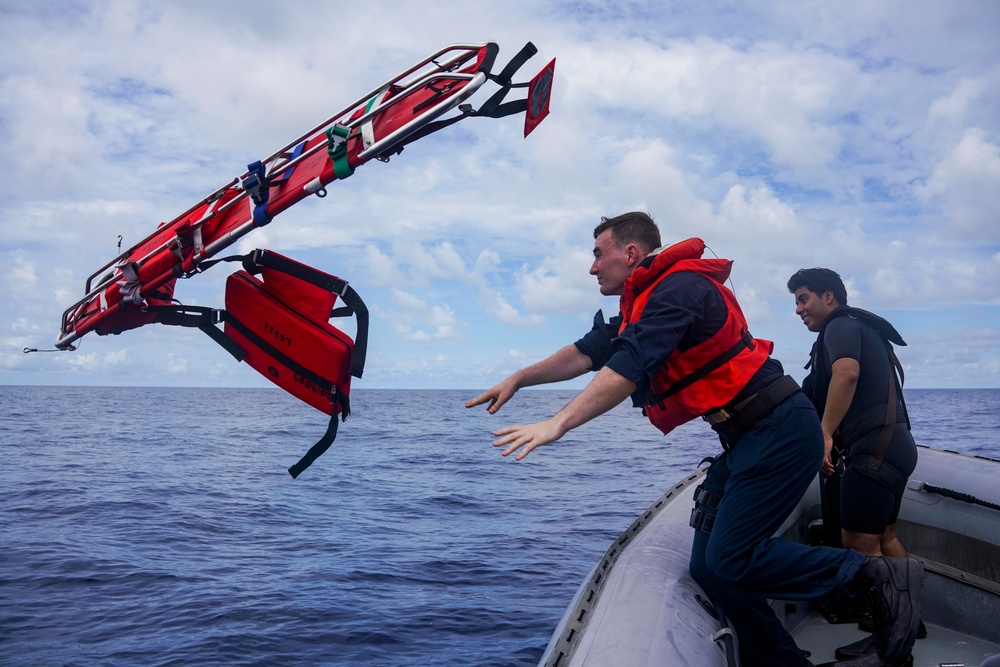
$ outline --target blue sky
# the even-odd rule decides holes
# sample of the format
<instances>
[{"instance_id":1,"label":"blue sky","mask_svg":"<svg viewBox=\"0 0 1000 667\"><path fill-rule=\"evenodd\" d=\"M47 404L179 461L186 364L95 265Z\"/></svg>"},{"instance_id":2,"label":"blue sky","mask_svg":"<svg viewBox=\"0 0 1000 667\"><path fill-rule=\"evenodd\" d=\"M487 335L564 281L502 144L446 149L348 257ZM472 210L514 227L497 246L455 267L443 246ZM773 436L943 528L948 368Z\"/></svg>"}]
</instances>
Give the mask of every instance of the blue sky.
<instances>
[{"instance_id":1,"label":"blue sky","mask_svg":"<svg viewBox=\"0 0 1000 667\"><path fill-rule=\"evenodd\" d=\"M391 76L446 44L497 41L503 61L530 40L541 50L521 71L525 79L557 57L551 116L525 140L518 119L470 119L413 144L387 164L369 163L323 198L304 201L240 242L240 249L266 247L349 280L373 312L367 373L354 387L481 389L581 336L598 308L611 315L617 302L600 296L590 269L593 228L601 217L641 208L655 216L666 242L699 235L716 255L734 259L733 285L756 336L775 341L775 356L798 378L813 338L796 317L784 281L801 266L828 266L844 276L852 304L883 314L911 344L899 351L910 387L1000 387L1000 40L1000 5L992 0L717 3L523 0L448 2L225 2L108 0L103 2L0 2L0 139L6 150L0 214L0 384L202 386L266 386L266 382L196 331L151 326L114 337L85 336L78 351L24 355L23 347L52 348L62 311L82 295L85 278L117 253L118 234L126 246ZM178 284L175 296L186 303L222 307L227 264Z\"/></svg>"}]
</instances>

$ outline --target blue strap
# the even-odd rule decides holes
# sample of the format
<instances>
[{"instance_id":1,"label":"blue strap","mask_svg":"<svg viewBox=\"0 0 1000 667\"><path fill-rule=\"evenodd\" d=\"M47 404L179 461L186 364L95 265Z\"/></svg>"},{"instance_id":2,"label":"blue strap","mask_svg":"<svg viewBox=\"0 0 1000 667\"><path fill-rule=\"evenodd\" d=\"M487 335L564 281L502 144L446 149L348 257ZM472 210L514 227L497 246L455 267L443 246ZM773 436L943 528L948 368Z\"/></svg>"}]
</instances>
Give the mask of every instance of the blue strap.
<instances>
[{"instance_id":1,"label":"blue strap","mask_svg":"<svg viewBox=\"0 0 1000 667\"><path fill-rule=\"evenodd\" d=\"M293 161L301 155L306 144L306 140L304 140L294 147L290 156L288 156L289 161ZM271 183L277 184L289 179L296 167L287 170Z\"/></svg>"},{"instance_id":2,"label":"blue strap","mask_svg":"<svg viewBox=\"0 0 1000 667\"><path fill-rule=\"evenodd\" d=\"M258 160L248 165L248 173L243 182L243 188L250 196L254 204L253 219L255 226L262 227L269 223L272 218L266 211L266 206L269 196L269 185L262 162Z\"/></svg>"}]
</instances>

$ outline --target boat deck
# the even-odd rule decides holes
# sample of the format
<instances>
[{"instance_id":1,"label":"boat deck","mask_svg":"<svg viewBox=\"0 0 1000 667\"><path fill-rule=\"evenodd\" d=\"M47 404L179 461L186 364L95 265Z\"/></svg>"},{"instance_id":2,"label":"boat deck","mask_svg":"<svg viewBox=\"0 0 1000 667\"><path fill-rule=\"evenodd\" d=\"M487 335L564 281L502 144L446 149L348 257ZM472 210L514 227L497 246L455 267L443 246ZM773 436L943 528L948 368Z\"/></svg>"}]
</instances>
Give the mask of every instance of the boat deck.
<instances>
[{"instance_id":1,"label":"boat deck","mask_svg":"<svg viewBox=\"0 0 1000 667\"><path fill-rule=\"evenodd\" d=\"M697 665L708 667L727 667L725 648L718 642L719 620L702 601L703 592L690 575L691 535L689 523L694 491L704 474L703 469L685 478L665 493L614 542L580 588L551 639L539 666L557 667ZM897 528L904 544L924 565L920 615L928 629L928 637L916 641L913 651L915 667L980 667L986 659L1000 654L1000 527L999 461L922 447L917 469L908 484ZM831 624L812 602L772 600L772 609L815 665L835 661L834 649L867 637L855 622ZM822 543L821 488L817 480L776 535L805 544ZM857 616L857 610L826 609L829 615Z\"/></svg>"},{"instance_id":2,"label":"boat deck","mask_svg":"<svg viewBox=\"0 0 1000 667\"><path fill-rule=\"evenodd\" d=\"M967 667L977 667L988 657L1000 653L1000 645L950 630L938 625L927 623L928 637L916 641L913 649L914 667L938 667L942 665L963 665ZM834 652L836 648L864 638L869 634L858 629L857 624L831 624L818 612L813 612L792 631L797 643L802 649L810 652L812 662L818 665L822 663L835 660Z\"/></svg>"}]
</instances>

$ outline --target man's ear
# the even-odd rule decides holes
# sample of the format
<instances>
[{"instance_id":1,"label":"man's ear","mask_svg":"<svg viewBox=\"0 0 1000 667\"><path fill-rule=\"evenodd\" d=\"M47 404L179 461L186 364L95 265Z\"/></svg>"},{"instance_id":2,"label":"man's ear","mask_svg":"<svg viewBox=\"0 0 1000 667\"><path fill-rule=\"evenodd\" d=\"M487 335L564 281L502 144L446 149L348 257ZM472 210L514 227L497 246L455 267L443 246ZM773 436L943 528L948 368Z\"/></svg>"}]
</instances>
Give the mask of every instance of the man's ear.
<instances>
[{"instance_id":1,"label":"man's ear","mask_svg":"<svg viewBox=\"0 0 1000 667\"><path fill-rule=\"evenodd\" d=\"M825 304L830 305L837 301L832 290L827 290L823 292L822 297L821 297Z\"/></svg>"},{"instance_id":2,"label":"man's ear","mask_svg":"<svg viewBox=\"0 0 1000 667\"><path fill-rule=\"evenodd\" d=\"M627 253L627 260L629 265L636 264L641 260L641 254L637 245L633 243L628 244L626 249Z\"/></svg>"}]
</instances>

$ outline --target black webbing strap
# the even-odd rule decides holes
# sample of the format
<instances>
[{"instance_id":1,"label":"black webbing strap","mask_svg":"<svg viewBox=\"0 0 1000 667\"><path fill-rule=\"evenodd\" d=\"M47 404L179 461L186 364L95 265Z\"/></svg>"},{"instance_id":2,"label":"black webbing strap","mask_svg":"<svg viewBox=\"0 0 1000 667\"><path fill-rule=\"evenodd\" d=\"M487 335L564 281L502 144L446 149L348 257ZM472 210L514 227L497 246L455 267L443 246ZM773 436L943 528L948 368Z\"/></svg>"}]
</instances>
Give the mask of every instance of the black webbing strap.
<instances>
[{"instance_id":1,"label":"black webbing strap","mask_svg":"<svg viewBox=\"0 0 1000 667\"><path fill-rule=\"evenodd\" d=\"M355 377L362 377L366 360L369 331L369 312L363 300L351 286L344 280L263 249L256 249L246 255L235 255L206 261L199 265L199 270L205 270L218 263L239 261L247 272L256 275L265 267L272 268L327 290L341 298L348 310L341 308L334 309L330 316L355 315L357 326L352 357L351 375Z\"/></svg>"},{"instance_id":2,"label":"black webbing strap","mask_svg":"<svg viewBox=\"0 0 1000 667\"><path fill-rule=\"evenodd\" d=\"M330 447L336 437L338 429L338 421L336 411L331 417L327 430L323 437L311 447L305 455L295 464L288 468L289 473L293 478L296 478Z\"/></svg>"},{"instance_id":3,"label":"black webbing strap","mask_svg":"<svg viewBox=\"0 0 1000 667\"><path fill-rule=\"evenodd\" d=\"M785 375L760 390L745 407L730 420L732 426L741 434L750 430L756 422L765 417L779 404L794 393L801 390L796 380L790 376Z\"/></svg>"},{"instance_id":4,"label":"black webbing strap","mask_svg":"<svg viewBox=\"0 0 1000 667\"><path fill-rule=\"evenodd\" d=\"M672 385L665 391L650 397L647 405L655 405L683 390L705 377L734 358L745 349L754 349L753 337L745 329L740 338L732 347L722 354L684 377Z\"/></svg>"},{"instance_id":5,"label":"black webbing strap","mask_svg":"<svg viewBox=\"0 0 1000 667\"><path fill-rule=\"evenodd\" d=\"M257 249L250 253L243 261L244 268L251 273L259 273L261 267L269 267L305 281L334 293L340 297L349 310L335 309L330 316L340 316L353 313L357 321L357 329L354 342L351 371L352 376L361 378L363 374L366 358L369 330L369 312L364 302L354 289L344 280L291 260L266 250Z\"/></svg>"},{"instance_id":6,"label":"black webbing strap","mask_svg":"<svg viewBox=\"0 0 1000 667\"><path fill-rule=\"evenodd\" d=\"M227 351L238 361L242 361L248 353L215 325L224 319L226 312L221 310L198 306L180 305L169 306L146 306L145 311L156 314L156 322L167 325L197 328L205 333Z\"/></svg>"},{"instance_id":7,"label":"black webbing strap","mask_svg":"<svg viewBox=\"0 0 1000 667\"><path fill-rule=\"evenodd\" d=\"M895 429L896 419L896 403L897 399L895 367L898 362L889 344L886 340L886 346L890 359L888 389L884 423L873 447L871 455L867 459L865 466L874 471L879 470Z\"/></svg>"},{"instance_id":8,"label":"black webbing strap","mask_svg":"<svg viewBox=\"0 0 1000 667\"><path fill-rule=\"evenodd\" d=\"M315 385L329 392L331 400L335 407L326 431L322 438L314 444L300 460L287 470L294 479L330 447L337 435L338 423L336 406L340 405L341 420L346 420L350 413L350 403L348 395L343 393L329 380L304 367L290 358L225 311L223 311L223 319L251 341L255 345L280 362Z\"/></svg>"},{"instance_id":9,"label":"black webbing strap","mask_svg":"<svg viewBox=\"0 0 1000 667\"><path fill-rule=\"evenodd\" d=\"M510 106L510 111L500 111L507 106L502 104L504 98L512 87L520 87L520 84L512 84L511 80L515 72L530 58L537 54L538 49L529 41L508 63L500 73L494 77L487 74L489 78L500 85L500 89L493 94L480 108L474 115L498 118L515 113L514 106ZM520 105L521 111L526 110L527 99ZM518 103L508 103L513 105Z\"/></svg>"},{"instance_id":10,"label":"black webbing strap","mask_svg":"<svg viewBox=\"0 0 1000 667\"><path fill-rule=\"evenodd\" d=\"M511 60L497 76L488 73L497 54L489 52L479 70L486 74L487 78L499 84L500 88L478 109L474 109L470 104L459 105L460 115L428 123L420 129L401 140L382 153L380 157L400 153L406 145L440 130L468 117L484 117L499 118L527 111L527 99L503 102L511 88L527 87L527 83L512 84L511 79L516 71L539 50L529 41Z\"/></svg>"},{"instance_id":11,"label":"black webbing strap","mask_svg":"<svg viewBox=\"0 0 1000 667\"><path fill-rule=\"evenodd\" d=\"M340 397L337 388L332 381L303 366L274 346L267 340L257 334L242 322L238 320L226 311L221 311L223 321L232 326L255 346L316 386L330 393L332 399L335 403ZM347 413L343 416L346 420Z\"/></svg>"}]
</instances>

